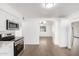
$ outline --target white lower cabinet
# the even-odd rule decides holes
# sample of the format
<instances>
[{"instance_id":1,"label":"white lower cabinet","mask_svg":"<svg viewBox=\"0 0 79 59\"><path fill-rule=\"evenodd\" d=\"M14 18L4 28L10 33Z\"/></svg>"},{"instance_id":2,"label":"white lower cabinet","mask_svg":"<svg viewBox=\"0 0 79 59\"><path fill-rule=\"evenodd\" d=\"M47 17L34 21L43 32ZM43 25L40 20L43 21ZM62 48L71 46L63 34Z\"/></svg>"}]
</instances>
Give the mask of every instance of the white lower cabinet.
<instances>
[{"instance_id":1,"label":"white lower cabinet","mask_svg":"<svg viewBox=\"0 0 79 59\"><path fill-rule=\"evenodd\" d=\"M5 42L1 41L0 42L0 56L14 56L14 42L13 41L9 42L11 41L3 41Z\"/></svg>"}]
</instances>

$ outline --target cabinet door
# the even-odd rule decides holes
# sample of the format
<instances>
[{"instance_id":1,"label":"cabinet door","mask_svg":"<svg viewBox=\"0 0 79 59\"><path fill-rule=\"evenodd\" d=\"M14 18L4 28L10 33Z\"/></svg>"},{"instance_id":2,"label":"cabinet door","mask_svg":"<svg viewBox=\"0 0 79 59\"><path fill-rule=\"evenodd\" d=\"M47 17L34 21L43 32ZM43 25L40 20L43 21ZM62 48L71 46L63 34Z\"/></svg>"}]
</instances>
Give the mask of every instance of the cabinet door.
<instances>
[{"instance_id":1,"label":"cabinet door","mask_svg":"<svg viewBox=\"0 0 79 59\"><path fill-rule=\"evenodd\" d=\"M11 42L5 41L7 42L0 41L0 56L13 56L14 55L14 51L13 42Z\"/></svg>"},{"instance_id":2,"label":"cabinet door","mask_svg":"<svg viewBox=\"0 0 79 59\"><path fill-rule=\"evenodd\" d=\"M6 29L6 21L4 20L6 20L5 16L1 11L0 14L0 31L5 31Z\"/></svg>"}]
</instances>

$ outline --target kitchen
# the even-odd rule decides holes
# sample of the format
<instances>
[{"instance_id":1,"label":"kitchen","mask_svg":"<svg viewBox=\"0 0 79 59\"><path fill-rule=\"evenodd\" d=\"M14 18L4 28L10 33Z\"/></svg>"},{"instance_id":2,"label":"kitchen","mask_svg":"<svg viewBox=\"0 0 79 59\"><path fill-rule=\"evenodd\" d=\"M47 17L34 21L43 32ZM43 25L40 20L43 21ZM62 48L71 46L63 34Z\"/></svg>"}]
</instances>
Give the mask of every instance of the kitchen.
<instances>
[{"instance_id":1,"label":"kitchen","mask_svg":"<svg viewBox=\"0 0 79 59\"><path fill-rule=\"evenodd\" d=\"M9 6L7 4L0 4L0 56L17 56L21 51L23 51L24 48L24 37L21 35L21 29L20 29L22 25L21 25L21 23L16 20L19 20L20 18L19 17L15 15L13 13L11 14L11 12L13 12L13 11L9 11L9 12L4 9L11 10L11 8L10 7L7 7L7 8L3 8L7 6ZM1 7L1 6L4 6L4 7ZM8 8L8 9L7 8ZM15 12L15 11L14 12ZM10 13L9 12L10 12Z\"/></svg>"},{"instance_id":2,"label":"kitchen","mask_svg":"<svg viewBox=\"0 0 79 59\"><path fill-rule=\"evenodd\" d=\"M71 43L72 37L72 30L71 26L72 22L74 23L75 21L79 21L78 16L79 18L78 6L79 4L70 3L64 4L66 3L55 3L57 4L52 3L53 5L52 9L51 7L51 3L46 3L48 4L44 3L42 6L42 3L37 3L39 4L33 3L13 3L15 4L11 3L0 3L0 56L20 56L35 55L33 56L39 55L43 55L47 56L50 55L54 56L54 53L57 57L57 55L61 55L70 56L71 54L70 55L72 48L72 41ZM42 41L41 42L40 37L45 37L46 39ZM76 6L78 7L73 7L73 5ZM70 14L70 16L66 16L68 15ZM62 13L60 12L61 10L62 12ZM58 52L53 52L56 51ZM46 40L47 38L47 42ZM25 8L26 7L28 8ZM71 7L73 8L70 8ZM75 15L77 16L74 16Z\"/></svg>"}]
</instances>

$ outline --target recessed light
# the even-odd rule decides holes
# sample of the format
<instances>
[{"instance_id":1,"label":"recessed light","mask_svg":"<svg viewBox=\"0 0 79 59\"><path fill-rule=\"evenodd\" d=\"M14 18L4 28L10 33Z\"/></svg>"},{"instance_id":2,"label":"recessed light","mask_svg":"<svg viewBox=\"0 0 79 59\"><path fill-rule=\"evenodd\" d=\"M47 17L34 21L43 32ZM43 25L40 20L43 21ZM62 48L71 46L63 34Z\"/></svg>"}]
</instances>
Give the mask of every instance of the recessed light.
<instances>
[{"instance_id":1,"label":"recessed light","mask_svg":"<svg viewBox=\"0 0 79 59\"><path fill-rule=\"evenodd\" d=\"M55 6L57 4L55 3L44 3L41 5L45 8L51 8Z\"/></svg>"}]
</instances>

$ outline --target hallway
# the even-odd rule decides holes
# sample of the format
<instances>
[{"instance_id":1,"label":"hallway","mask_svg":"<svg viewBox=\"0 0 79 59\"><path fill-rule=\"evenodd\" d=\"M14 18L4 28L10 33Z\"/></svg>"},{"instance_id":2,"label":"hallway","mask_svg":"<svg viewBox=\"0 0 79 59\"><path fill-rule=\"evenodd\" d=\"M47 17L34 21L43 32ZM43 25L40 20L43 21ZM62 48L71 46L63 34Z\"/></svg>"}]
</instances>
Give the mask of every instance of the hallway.
<instances>
[{"instance_id":1,"label":"hallway","mask_svg":"<svg viewBox=\"0 0 79 59\"><path fill-rule=\"evenodd\" d=\"M60 48L56 46L52 43L52 38L48 37L50 38L46 37L41 37L40 40L40 45L25 45L25 49L22 55L23 56L69 56L70 54L70 50L69 50L65 48Z\"/></svg>"}]
</instances>

